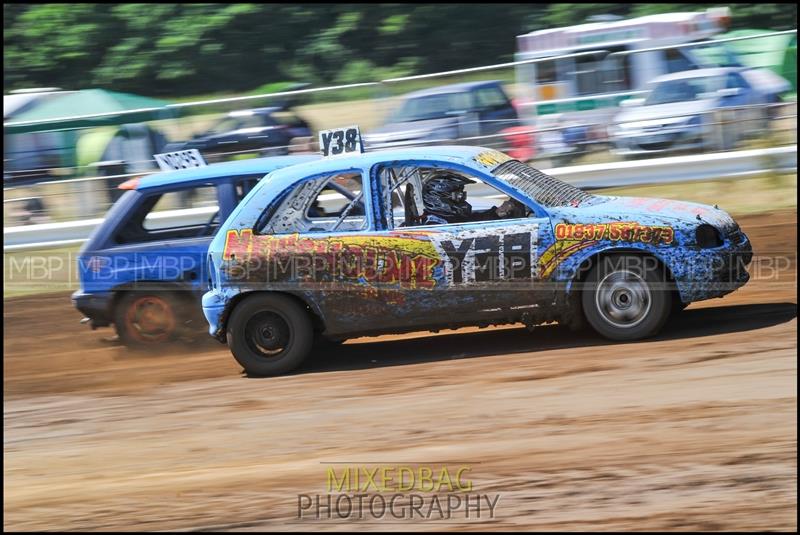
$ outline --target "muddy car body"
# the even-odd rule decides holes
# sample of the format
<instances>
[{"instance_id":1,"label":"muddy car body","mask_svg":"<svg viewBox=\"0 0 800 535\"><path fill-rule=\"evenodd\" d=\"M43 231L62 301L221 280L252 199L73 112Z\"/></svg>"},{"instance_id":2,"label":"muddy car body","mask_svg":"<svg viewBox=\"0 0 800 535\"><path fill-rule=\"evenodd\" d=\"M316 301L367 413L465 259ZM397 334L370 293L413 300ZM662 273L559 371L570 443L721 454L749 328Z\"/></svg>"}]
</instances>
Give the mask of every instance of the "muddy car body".
<instances>
[{"instance_id":1,"label":"muddy car body","mask_svg":"<svg viewBox=\"0 0 800 535\"><path fill-rule=\"evenodd\" d=\"M669 313L691 302L724 295L744 284L749 276L745 268L752 254L748 240L728 214L714 207L668 200L593 195L556 180L495 150L477 147L444 146L380 151L313 162L275 171L268 181L256 186L220 229L208 250L211 290L203 296L203 308L212 335L230 346L235 357L251 373L280 374L300 364L315 340L339 340L364 335L519 322L532 325L556 321L578 328L585 321L611 339L637 339L657 333ZM471 182L474 204L504 198L523 208L508 218L419 226L420 202L416 192L430 175L443 172L455 173ZM343 194L331 186L346 184ZM335 203L330 209L320 209L327 202Z\"/></svg>"}]
</instances>

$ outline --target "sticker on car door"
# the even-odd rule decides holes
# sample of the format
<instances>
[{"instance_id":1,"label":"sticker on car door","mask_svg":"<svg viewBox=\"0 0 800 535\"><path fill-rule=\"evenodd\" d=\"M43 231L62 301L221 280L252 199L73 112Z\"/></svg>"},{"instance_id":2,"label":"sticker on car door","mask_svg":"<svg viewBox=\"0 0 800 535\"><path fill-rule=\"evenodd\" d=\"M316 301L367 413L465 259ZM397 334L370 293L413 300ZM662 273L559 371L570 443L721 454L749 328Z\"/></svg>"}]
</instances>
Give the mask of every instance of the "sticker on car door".
<instances>
[{"instance_id":1,"label":"sticker on car door","mask_svg":"<svg viewBox=\"0 0 800 535\"><path fill-rule=\"evenodd\" d=\"M496 227L480 228L451 232L431 233L431 240L443 262L447 287L489 284L500 282L531 281L537 278L537 248L539 233L539 223L525 223L511 227Z\"/></svg>"}]
</instances>

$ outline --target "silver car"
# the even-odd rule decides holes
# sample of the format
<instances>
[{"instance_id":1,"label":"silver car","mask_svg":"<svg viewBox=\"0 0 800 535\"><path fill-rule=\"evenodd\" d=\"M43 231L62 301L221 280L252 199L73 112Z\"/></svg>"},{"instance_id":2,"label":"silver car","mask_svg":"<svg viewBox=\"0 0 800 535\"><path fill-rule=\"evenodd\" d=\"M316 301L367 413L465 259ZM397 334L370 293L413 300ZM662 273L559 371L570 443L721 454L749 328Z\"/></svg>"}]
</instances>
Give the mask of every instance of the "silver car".
<instances>
[{"instance_id":1,"label":"silver car","mask_svg":"<svg viewBox=\"0 0 800 535\"><path fill-rule=\"evenodd\" d=\"M767 104L778 101L778 96L789 88L788 82L766 69L724 68L709 68L676 73L659 77L651 81L652 89L646 98L623 101L623 109L609 127L609 136L617 154L630 155L657 153L691 149L712 150L730 150L743 138L768 127Z\"/></svg>"}]
</instances>

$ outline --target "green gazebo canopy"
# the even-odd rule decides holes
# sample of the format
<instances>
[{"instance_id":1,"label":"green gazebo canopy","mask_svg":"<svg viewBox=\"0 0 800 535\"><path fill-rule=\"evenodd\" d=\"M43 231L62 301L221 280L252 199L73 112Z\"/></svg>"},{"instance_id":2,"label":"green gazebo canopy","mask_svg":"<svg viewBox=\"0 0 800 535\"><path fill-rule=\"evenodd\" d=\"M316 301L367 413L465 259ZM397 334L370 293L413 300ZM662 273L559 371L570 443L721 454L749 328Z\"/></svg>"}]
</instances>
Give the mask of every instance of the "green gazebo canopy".
<instances>
[{"instance_id":1,"label":"green gazebo canopy","mask_svg":"<svg viewBox=\"0 0 800 535\"><path fill-rule=\"evenodd\" d=\"M175 110L167 107L169 103L165 101L131 94L115 92L101 89L92 89L70 93L54 99L16 117L11 121L4 124L4 134L9 134L109 126L171 118L176 116Z\"/></svg>"},{"instance_id":2,"label":"green gazebo canopy","mask_svg":"<svg viewBox=\"0 0 800 535\"><path fill-rule=\"evenodd\" d=\"M794 92L797 87L797 58L796 53L797 39L796 35L784 34L729 42L727 45L734 49L746 66L753 67L769 68L790 82ZM718 36L720 38L728 38L754 36L770 33L770 30L748 29L741 29Z\"/></svg>"}]
</instances>

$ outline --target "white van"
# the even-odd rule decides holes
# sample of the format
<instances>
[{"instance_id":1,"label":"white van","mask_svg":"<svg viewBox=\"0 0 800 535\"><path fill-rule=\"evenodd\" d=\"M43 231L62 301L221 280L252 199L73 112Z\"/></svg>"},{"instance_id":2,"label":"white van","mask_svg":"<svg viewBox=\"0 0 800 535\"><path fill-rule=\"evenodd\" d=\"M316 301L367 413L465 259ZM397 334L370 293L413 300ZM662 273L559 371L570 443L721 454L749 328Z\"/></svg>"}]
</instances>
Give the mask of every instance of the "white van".
<instances>
[{"instance_id":1,"label":"white van","mask_svg":"<svg viewBox=\"0 0 800 535\"><path fill-rule=\"evenodd\" d=\"M643 92L647 82L658 76L696 68L734 66L740 65L735 55L722 44L712 44L693 47L648 49L704 41L726 31L729 21L729 8L714 8L704 12L657 14L626 20L595 22L562 28L535 31L517 37L518 49L515 61L553 59L518 65L516 74L519 110L529 123L536 124L536 118L557 113L560 122L603 125L615 114L621 101Z\"/></svg>"}]
</instances>

